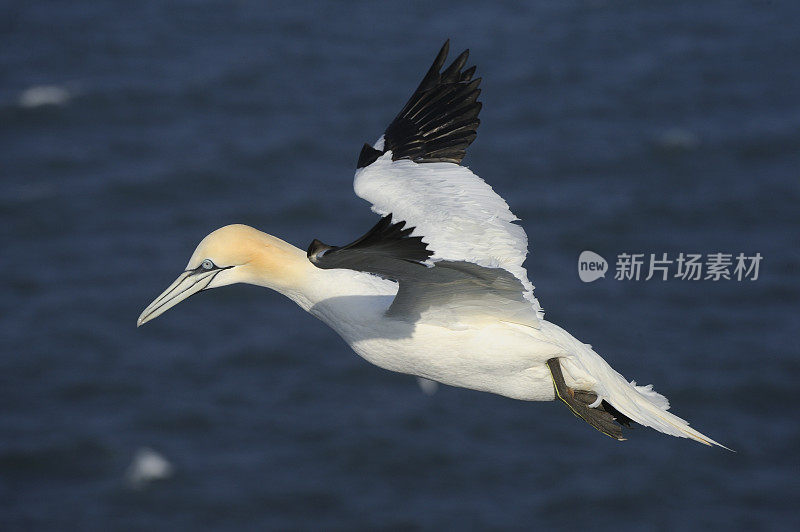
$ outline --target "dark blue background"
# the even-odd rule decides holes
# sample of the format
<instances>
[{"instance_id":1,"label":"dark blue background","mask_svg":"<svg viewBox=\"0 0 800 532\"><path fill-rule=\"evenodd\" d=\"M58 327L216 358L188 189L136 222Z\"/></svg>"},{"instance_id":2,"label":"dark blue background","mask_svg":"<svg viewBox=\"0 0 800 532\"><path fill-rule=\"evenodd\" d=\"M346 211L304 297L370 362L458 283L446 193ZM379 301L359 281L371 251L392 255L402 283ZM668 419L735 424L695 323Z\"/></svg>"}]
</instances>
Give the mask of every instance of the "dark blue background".
<instances>
[{"instance_id":1,"label":"dark blue background","mask_svg":"<svg viewBox=\"0 0 800 532\"><path fill-rule=\"evenodd\" d=\"M796 2L535 2L417 2L412 4L219 2L52 2L8 2L0 11L0 291L0 525L3 529L390 528L586 528L594 529L787 528L798 522L800 429L797 422L800 184L800 9ZM465 163L490 182L520 216L531 240L528 270L548 317L595 347L619 372L642 383L652 382L695 427L739 451L735 454L637 428L623 444L604 437L554 403L527 403L444 386L431 398L421 393L412 377L387 373L357 358L334 333L273 292L240 285L199 295L137 331L135 321L142 308L180 272L197 242L212 229L233 222L247 223L303 247L312 239L346 242L375 222L366 205L351 193L352 170L362 142L375 140L409 95L447 36L456 52L468 46L484 80L482 127ZM765 259L757 282L579 282L576 256L586 248L612 259L620 252L760 252ZM155 448L176 466L174 477L134 491L123 478L137 447ZM72 96L61 105L23 107L19 95L39 85L59 85Z\"/></svg>"}]
</instances>

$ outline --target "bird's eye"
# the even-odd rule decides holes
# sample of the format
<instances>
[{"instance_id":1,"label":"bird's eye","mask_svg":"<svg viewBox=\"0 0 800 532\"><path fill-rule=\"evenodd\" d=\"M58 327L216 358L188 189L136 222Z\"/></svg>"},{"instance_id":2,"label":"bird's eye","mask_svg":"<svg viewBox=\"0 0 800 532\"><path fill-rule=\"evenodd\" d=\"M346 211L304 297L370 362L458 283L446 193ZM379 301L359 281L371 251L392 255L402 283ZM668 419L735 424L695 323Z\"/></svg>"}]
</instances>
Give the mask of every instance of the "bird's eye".
<instances>
[{"instance_id":1,"label":"bird's eye","mask_svg":"<svg viewBox=\"0 0 800 532\"><path fill-rule=\"evenodd\" d=\"M214 264L210 259L206 259L201 263L201 267L205 270L210 270L214 268Z\"/></svg>"}]
</instances>

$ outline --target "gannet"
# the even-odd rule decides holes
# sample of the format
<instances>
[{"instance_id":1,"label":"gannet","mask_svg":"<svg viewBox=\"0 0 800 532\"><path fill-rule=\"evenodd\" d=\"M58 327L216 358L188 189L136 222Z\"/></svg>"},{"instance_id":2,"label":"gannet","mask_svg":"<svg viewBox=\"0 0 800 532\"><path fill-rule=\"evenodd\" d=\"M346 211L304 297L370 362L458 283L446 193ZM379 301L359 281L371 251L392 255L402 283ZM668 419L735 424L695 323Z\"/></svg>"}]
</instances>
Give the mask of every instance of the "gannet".
<instances>
[{"instance_id":1,"label":"gannet","mask_svg":"<svg viewBox=\"0 0 800 532\"><path fill-rule=\"evenodd\" d=\"M449 49L447 41L409 100L374 145L364 144L357 161L353 190L382 218L369 231L348 245L331 246L314 239L306 252L278 238L244 225L229 225L216 230L201 240L181 275L139 315L138 327L196 293L240 282L277 290L336 331L357 354L379 367L449 385L489 392L524 401L563 401L573 413L607 436L624 441L622 427L635 422L668 434L724 447L669 411L668 399L648 387L629 382L589 346L545 318L523 264L527 254L527 235L505 201L486 182L461 163L479 125L481 78L474 78L476 67L465 68L469 49L444 68Z\"/></svg>"}]
</instances>

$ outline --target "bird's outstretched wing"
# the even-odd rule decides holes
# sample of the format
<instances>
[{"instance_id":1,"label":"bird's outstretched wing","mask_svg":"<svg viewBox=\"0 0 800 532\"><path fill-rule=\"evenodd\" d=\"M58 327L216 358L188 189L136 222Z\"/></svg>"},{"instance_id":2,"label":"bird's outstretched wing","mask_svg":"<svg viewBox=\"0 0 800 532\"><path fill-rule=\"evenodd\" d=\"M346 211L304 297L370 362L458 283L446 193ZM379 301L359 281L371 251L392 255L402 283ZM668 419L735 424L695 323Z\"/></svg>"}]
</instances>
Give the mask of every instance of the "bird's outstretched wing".
<instances>
[{"instance_id":1,"label":"bird's outstretched wing","mask_svg":"<svg viewBox=\"0 0 800 532\"><path fill-rule=\"evenodd\" d=\"M516 280L516 296L510 299L508 289L500 290L505 300L521 299L531 317L516 321L535 323L542 314L523 264L527 251L527 236L504 200L486 183L461 163L467 148L476 136L481 105L478 101L480 77L473 79L475 67L464 69L468 56L468 50L460 54L447 68L443 69L449 48L449 40L444 45L417 89L374 146L365 144L359 156L354 182L355 193L372 204L372 210L384 217L375 228L350 245L326 251L313 243L308 255L317 266L346 268L367 271L399 280L401 286L393 309L408 308L411 294L420 295L420 262L436 265L446 261L448 266L425 268L439 272L426 274L427 294L432 288L431 282L449 283L451 293L459 283L446 277L456 275L470 279L471 287L486 285L488 277ZM427 243L426 256L402 256L414 239ZM414 289L398 275L397 268L405 272L415 270Z\"/></svg>"},{"instance_id":2,"label":"bird's outstretched wing","mask_svg":"<svg viewBox=\"0 0 800 532\"><path fill-rule=\"evenodd\" d=\"M343 246L329 246L317 240L313 241L307 251L308 258L316 266L323 269L343 268L371 273L399 282L399 289L386 314L391 317L414 322L423 321L449 327L486 321L502 320L534 327L539 327L539 319L530 301L525 298L522 283L505 269L486 267L464 261L439 260L431 265L425 262L432 254L421 237L411 237L413 228L405 228L405 222L392 223L392 216L385 216L366 234L350 244Z\"/></svg>"}]
</instances>

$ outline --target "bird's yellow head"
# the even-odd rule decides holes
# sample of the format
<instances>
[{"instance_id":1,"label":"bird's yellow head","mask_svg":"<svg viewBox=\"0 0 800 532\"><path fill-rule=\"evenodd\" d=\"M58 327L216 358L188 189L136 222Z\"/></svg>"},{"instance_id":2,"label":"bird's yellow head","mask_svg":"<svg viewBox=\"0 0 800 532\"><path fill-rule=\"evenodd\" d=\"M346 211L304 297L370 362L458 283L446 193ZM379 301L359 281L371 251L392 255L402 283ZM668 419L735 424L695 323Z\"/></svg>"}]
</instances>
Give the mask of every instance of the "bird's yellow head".
<instances>
[{"instance_id":1,"label":"bird's yellow head","mask_svg":"<svg viewBox=\"0 0 800 532\"><path fill-rule=\"evenodd\" d=\"M202 240L192 255L183 273L143 311L137 321L137 326L141 326L192 295L204 290L239 283L255 284L286 292L299 284L308 270L313 268L303 251L277 238L245 225L236 224L223 227L211 233Z\"/></svg>"}]
</instances>

